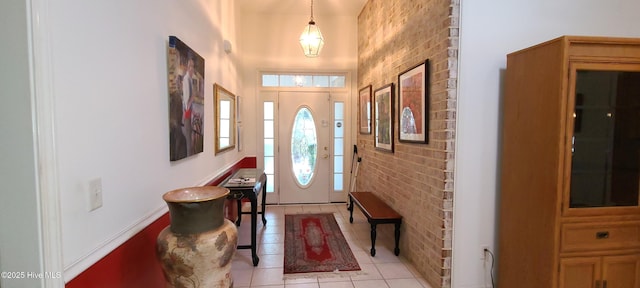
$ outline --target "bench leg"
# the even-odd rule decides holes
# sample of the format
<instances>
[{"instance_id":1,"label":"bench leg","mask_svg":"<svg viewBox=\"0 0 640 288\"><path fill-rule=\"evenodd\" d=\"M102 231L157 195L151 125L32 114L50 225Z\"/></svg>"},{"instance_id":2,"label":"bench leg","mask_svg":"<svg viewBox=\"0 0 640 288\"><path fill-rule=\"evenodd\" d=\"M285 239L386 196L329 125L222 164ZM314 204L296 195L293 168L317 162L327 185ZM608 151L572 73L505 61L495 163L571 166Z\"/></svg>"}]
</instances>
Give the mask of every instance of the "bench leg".
<instances>
[{"instance_id":1,"label":"bench leg","mask_svg":"<svg viewBox=\"0 0 640 288\"><path fill-rule=\"evenodd\" d=\"M371 239L372 247L370 253L372 257L375 256L376 252L375 248L376 234L377 224L371 224Z\"/></svg>"},{"instance_id":2,"label":"bench leg","mask_svg":"<svg viewBox=\"0 0 640 288\"><path fill-rule=\"evenodd\" d=\"M350 212L350 217L349 219L350 223L353 223L353 212L354 208L353 205L354 207L353 199L351 195L349 195L350 204L348 208L348 209Z\"/></svg>"},{"instance_id":3,"label":"bench leg","mask_svg":"<svg viewBox=\"0 0 640 288\"><path fill-rule=\"evenodd\" d=\"M395 223L395 246L394 253L397 257L398 256L400 251L399 246L400 233L400 229L401 223Z\"/></svg>"}]
</instances>

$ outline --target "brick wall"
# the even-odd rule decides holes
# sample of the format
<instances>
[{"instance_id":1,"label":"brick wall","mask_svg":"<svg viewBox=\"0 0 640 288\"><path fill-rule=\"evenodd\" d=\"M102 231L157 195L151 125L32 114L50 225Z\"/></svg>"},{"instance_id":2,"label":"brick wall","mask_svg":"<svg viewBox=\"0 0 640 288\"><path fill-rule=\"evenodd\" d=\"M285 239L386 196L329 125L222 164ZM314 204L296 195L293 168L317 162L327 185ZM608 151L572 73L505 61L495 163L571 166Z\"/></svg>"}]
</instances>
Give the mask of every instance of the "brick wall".
<instances>
[{"instance_id":1,"label":"brick wall","mask_svg":"<svg viewBox=\"0 0 640 288\"><path fill-rule=\"evenodd\" d=\"M433 287L450 287L451 265L453 183L458 45L459 0L369 0L358 17L358 88L371 84L373 90L391 82L395 84L394 153L382 152L374 148L374 134L359 134L357 142L359 155L363 157L358 176L357 191L373 191L404 216L401 240L401 255L408 258ZM397 98L397 80L398 74L426 60L430 61L430 82L429 144L402 143L398 141ZM378 229L391 229L391 227L381 227Z\"/></svg>"}]
</instances>

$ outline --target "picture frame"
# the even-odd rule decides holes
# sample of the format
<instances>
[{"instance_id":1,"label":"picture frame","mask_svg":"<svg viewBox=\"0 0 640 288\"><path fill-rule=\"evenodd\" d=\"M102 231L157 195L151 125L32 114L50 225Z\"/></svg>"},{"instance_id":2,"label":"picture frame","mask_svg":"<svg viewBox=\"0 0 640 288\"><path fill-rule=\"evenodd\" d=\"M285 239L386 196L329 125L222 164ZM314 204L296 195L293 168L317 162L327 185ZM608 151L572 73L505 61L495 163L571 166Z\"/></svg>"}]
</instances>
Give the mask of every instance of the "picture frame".
<instances>
[{"instance_id":1,"label":"picture frame","mask_svg":"<svg viewBox=\"0 0 640 288\"><path fill-rule=\"evenodd\" d=\"M393 153L394 145L394 111L393 107L394 101L394 83L389 83L375 90L373 95L374 95L373 103L374 108L375 136L375 149Z\"/></svg>"},{"instance_id":2,"label":"picture frame","mask_svg":"<svg viewBox=\"0 0 640 288\"><path fill-rule=\"evenodd\" d=\"M204 93L205 65L205 59L174 35L169 37L168 41L167 60L168 67L167 71L169 111L169 161L176 161L186 158L204 151L205 101Z\"/></svg>"},{"instance_id":3,"label":"picture frame","mask_svg":"<svg viewBox=\"0 0 640 288\"><path fill-rule=\"evenodd\" d=\"M358 116L359 130L360 134L372 134L372 121L371 123L372 107L371 102L372 97L371 93L372 91L372 87L373 86L369 85L359 90L358 105L359 109L358 110Z\"/></svg>"},{"instance_id":4,"label":"picture frame","mask_svg":"<svg viewBox=\"0 0 640 288\"><path fill-rule=\"evenodd\" d=\"M214 141L215 143L215 155L225 151L230 150L235 148L236 140L236 99L235 95L216 83L214 86L214 110L216 114L215 133Z\"/></svg>"},{"instance_id":5,"label":"picture frame","mask_svg":"<svg viewBox=\"0 0 640 288\"><path fill-rule=\"evenodd\" d=\"M418 143L428 144L429 120L429 59L426 59L424 62L408 69L398 75L398 107L399 139L400 142Z\"/></svg>"},{"instance_id":6,"label":"picture frame","mask_svg":"<svg viewBox=\"0 0 640 288\"><path fill-rule=\"evenodd\" d=\"M242 102L242 97L238 95L236 95L236 129L237 133L236 140L237 151L240 152L243 150L242 135L242 116L241 112Z\"/></svg>"}]
</instances>

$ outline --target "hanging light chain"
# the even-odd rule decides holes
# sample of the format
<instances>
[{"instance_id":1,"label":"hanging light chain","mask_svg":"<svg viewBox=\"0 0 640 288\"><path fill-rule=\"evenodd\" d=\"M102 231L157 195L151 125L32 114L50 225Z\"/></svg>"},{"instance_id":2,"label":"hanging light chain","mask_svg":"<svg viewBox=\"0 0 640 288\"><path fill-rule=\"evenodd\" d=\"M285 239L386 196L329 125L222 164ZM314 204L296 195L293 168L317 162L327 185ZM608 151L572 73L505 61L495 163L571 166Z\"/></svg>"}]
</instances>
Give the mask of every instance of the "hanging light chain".
<instances>
[{"instance_id":1,"label":"hanging light chain","mask_svg":"<svg viewBox=\"0 0 640 288\"><path fill-rule=\"evenodd\" d=\"M313 0L311 0L311 10L310 8L311 13L310 22L314 22L313 11Z\"/></svg>"}]
</instances>

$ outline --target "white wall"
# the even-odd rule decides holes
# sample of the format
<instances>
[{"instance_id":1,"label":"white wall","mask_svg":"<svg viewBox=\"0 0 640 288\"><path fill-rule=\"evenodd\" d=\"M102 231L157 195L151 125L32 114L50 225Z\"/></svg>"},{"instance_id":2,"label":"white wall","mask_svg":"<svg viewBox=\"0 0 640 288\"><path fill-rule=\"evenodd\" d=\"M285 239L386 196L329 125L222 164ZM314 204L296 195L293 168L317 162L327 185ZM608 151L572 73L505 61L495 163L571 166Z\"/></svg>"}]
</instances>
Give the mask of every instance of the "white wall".
<instances>
[{"instance_id":1,"label":"white wall","mask_svg":"<svg viewBox=\"0 0 640 288\"><path fill-rule=\"evenodd\" d=\"M35 130L32 111L32 99L30 62L29 21L27 5L24 0L0 1L0 37L3 41L0 50L0 94L2 101L0 108L0 144L0 181L2 185L0 196L0 272L42 272L42 256L39 214L39 205L37 181L36 156L34 148ZM0 279L0 287L36 287L42 284L40 279L21 279L27 274L13 274L20 279L10 279L4 273Z\"/></svg>"},{"instance_id":2,"label":"white wall","mask_svg":"<svg viewBox=\"0 0 640 288\"><path fill-rule=\"evenodd\" d=\"M458 113L454 213L453 277L452 288L491 287L489 276L482 271L490 269L490 262L483 266L481 259L481 245L488 244L496 254L497 240L496 212L499 194L499 170L501 113L500 109L503 81L502 73L506 66L506 54L563 35L621 36L630 37L640 37L640 17L636 16L640 8L640 2L635 0L615 0L609 1L587 0L542 0L532 1L491 0L487 1L461 1L461 14Z\"/></svg>"},{"instance_id":3,"label":"white wall","mask_svg":"<svg viewBox=\"0 0 640 288\"><path fill-rule=\"evenodd\" d=\"M0 49L4 65L0 66L3 101L1 113L3 134L13 137L2 137L1 176L6 190L20 193L2 193L0 224L3 230L0 243L0 269L20 271L42 270L42 253L38 183L35 165L38 127L32 121L38 99L53 108L44 115L53 117L45 132L53 135L45 153L56 161L45 166L53 169L45 175L57 177L47 180L53 199L60 198L60 219L51 219L48 223L61 225L43 230L60 231L62 242L62 259L44 260L63 263L65 282L70 280L166 212L166 206L161 197L163 193L181 187L202 185L245 156L255 154L256 144L253 109L255 105L255 83L257 67L273 69L316 69L322 71L345 70L355 75L356 55L356 18L328 21L323 29L341 32L327 35L327 45L320 59L308 59L300 55L297 46L298 31L307 20L301 16L290 32L293 38L292 48L266 61L258 49L247 49L250 85L244 86L241 73L242 42L266 44L274 51L282 52L276 39L281 39L283 31L275 17L269 20L274 38L254 32L263 38L239 38L240 15L233 0L208 1L204 0L178 1L162 0L124 1L13 0L2 2L1 34L7 42ZM176 162L169 162L168 100L167 89L167 43L169 35L175 35L205 58L205 152ZM229 151L217 156L213 154L213 124L212 85L218 83L243 97L243 115L250 119L243 152ZM103 188L103 208L88 212L88 182L101 177ZM35 93L36 105L31 101L30 74L43 75L45 88ZM35 26L35 60L44 60L30 67L29 25ZM233 44L233 52L227 55L223 50L224 38ZM27 9L32 6L39 17L30 24ZM245 17L246 22L262 29L266 27ZM2 286L14 287L12 283L2 282ZM56 249L56 243L44 247ZM57 216L55 212L44 216ZM11 222L19 219L20 225Z\"/></svg>"},{"instance_id":4,"label":"white wall","mask_svg":"<svg viewBox=\"0 0 640 288\"><path fill-rule=\"evenodd\" d=\"M245 155L234 150L213 156L213 83L219 83L232 92L240 90L241 85L238 60L223 51L223 38L235 43L237 35L233 0L210 1L206 0L176 1L166 0L116 1L87 1L57 0L49 2L48 30L51 38L51 47L55 132L58 183L61 205L62 247L66 281L70 280L167 211L161 196L165 192L182 187L203 185ZM177 36L205 59L205 152L171 163L169 153L167 60L167 44L169 35ZM103 207L88 213L88 181L101 177L103 189Z\"/></svg>"}]
</instances>

